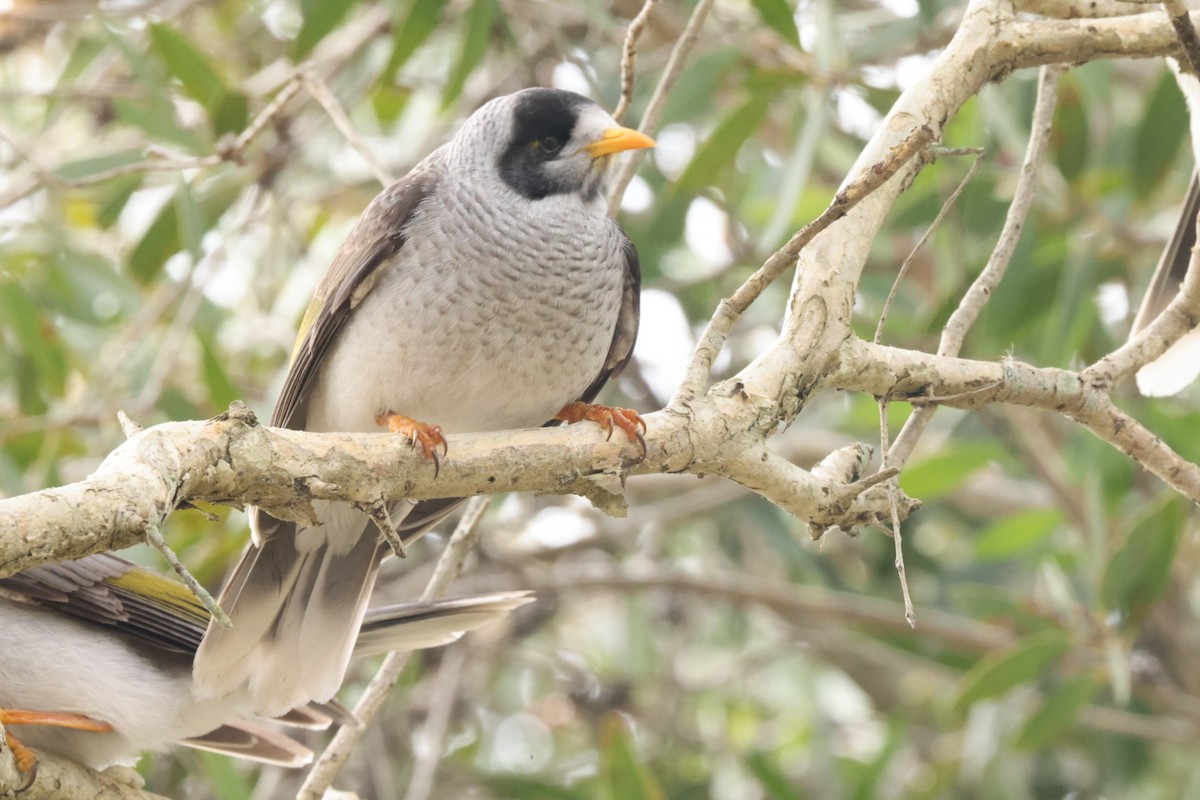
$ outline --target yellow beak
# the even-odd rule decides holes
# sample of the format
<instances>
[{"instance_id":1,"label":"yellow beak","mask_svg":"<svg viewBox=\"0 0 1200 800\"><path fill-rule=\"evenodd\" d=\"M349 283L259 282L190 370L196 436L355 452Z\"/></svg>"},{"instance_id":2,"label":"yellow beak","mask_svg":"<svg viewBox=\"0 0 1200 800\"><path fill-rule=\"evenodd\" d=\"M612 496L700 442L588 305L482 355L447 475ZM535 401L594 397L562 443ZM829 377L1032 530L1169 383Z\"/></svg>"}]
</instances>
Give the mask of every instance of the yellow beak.
<instances>
[{"instance_id":1,"label":"yellow beak","mask_svg":"<svg viewBox=\"0 0 1200 800\"><path fill-rule=\"evenodd\" d=\"M619 152L637 149L651 148L655 146L654 140L644 134L632 129L623 127L614 127L605 131L599 139L583 147L593 158L597 158Z\"/></svg>"}]
</instances>

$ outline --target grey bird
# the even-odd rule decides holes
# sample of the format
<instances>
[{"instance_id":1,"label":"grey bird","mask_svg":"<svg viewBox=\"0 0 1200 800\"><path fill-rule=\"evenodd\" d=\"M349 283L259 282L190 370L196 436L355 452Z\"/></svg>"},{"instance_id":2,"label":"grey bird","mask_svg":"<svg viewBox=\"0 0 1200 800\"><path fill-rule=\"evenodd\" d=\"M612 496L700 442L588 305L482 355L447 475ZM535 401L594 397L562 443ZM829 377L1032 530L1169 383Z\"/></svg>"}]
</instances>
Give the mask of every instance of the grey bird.
<instances>
[{"instance_id":1,"label":"grey bird","mask_svg":"<svg viewBox=\"0 0 1200 800\"><path fill-rule=\"evenodd\" d=\"M644 425L635 412L589 404L598 392L629 361L638 329L640 270L635 248L606 210L609 160L617 152L654 146L650 137L619 125L599 105L576 93L537 87L494 99L469 116L453 138L370 202L330 267L307 311L271 425L314 431L370 432L383 428L406 435L435 462L448 434L509 429L590 419L640 440ZM328 700L340 684L380 561L391 551L366 513L347 504L315 503L320 525L304 527L251 510L252 542L218 600L234 622L230 631L211 623L197 655L194 673L199 691L214 697L247 689L261 713L275 715L310 701ZM410 541L448 515L462 499L395 502L388 514L401 540Z\"/></svg>"},{"instance_id":2,"label":"grey bird","mask_svg":"<svg viewBox=\"0 0 1200 800\"><path fill-rule=\"evenodd\" d=\"M191 664L209 619L207 609L181 584L107 552L72 561L40 566L0 580L0 721L8 727L9 742L29 783L36 776L36 760L29 748L55 753L97 769L136 761L141 752L181 744L253 760L294 767L311 761L309 748L264 723L246 692L232 692L213 699L198 699L193 692ZM439 646L532 600L527 592L501 592L484 595L396 605L369 610L355 638L355 656ZM310 729L353 717L338 707L309 705L289 710L281 722Z\"/></svg>"}]
</instances>

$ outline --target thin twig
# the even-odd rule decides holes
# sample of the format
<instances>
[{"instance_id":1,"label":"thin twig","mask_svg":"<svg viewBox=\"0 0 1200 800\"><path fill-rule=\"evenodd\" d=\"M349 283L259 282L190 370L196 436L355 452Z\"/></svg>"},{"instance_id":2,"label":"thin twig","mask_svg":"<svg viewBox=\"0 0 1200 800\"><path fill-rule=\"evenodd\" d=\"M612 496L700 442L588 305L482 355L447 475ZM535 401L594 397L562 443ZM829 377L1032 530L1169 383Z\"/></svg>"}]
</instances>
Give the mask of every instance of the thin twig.
<instances>
[{"instance_id":1,"label":"thin twig","mask_svg":"<svg viewBox=\"0 0 1200 800\"><path fill-rule=\"evenodd\" d=\"M932 141L935 135L930 127L921 124L881 159L863 171L862 176L839 191L822 214L802 228L781 248L773 254L728 298L722 300L698 341L688 365L686 376L672 401L672 405L686 402L702 393L714 362L735 323L755 299L784 271L793 265L803 248L816 236L845 215L864 198L881 186Z\"/></svg>"},{"instance_id":2,"label":"thin twig","mask_svg":"<svg viewBox=\"0 0 1200 800\"><path fill-rule=\"evenodd\" d=\"M621 64L621 95L617 106L613 113L613 118L619 122L627 112L632 102L637 50L637 43L647 24L654 6L658 4L661 0L646 0L639 12L631 22L627 30L624 40Z\"/></svg>"},{"instance_id":3,"label":"thin twig","mask_svg":"<svg viewBox=\"0 0 1200 800\"><path fill-rule=\"evenodd\" d=\"M908 585L903 553L901 524L898 499L898 478L887 481L891 527L890 532L894 542L895 559L894 566L901 585L905 618L911 627L915 628L916 622L915 610ZM888 402L885 398L879 400L881 457L884 469L896 469L888 463L890 437L888 413Z\"/></svg>"},{"instance_id":4,"label":"thin twig","mask_svg":"<svg viewBox=\"0 0 1200 800\"><path fill-rule=\"evenodd\" d=\"M432 793L437 767L441 760L450 719L468 649L460 644L449 647L433 681L432 699L423 732L428 739L421 748L415 748L413 769L409 787L404 800L426 800Z\"/></svg>"},{"instance_id":5,"label":"thin twig","mask_svg":"<svg viewBox=\"0 0 1200 800\"><path fill-rule=\"evenodd\" d=\"M320 800L361 740L365 729L380 712L392 688L406 664L409 653L390 653L364 691L354 710L354 716L363 723L359 726L342 726L306 777L297 795L297 800ZM422 595L423 600L437 599L458 575L467 557L477 546L479 523L490 499L482 496L470 499L462 517L439 559Z\"/></svg>"},{"instance_id":6,"label":"thin twig","mask_svg":"<svg viewBox=\"0 0 1200 800\"><path fill-rule=\"evenodd\" d=\"M1187 3L1183 0L1164 0L1163 5L1178 36L1183 52L1183 61L1188 64L1190 73L1200 78L1200 36L1192 22Z\"/></svg>"},{"instance_id":7,"label":"thin twig","mask_svg":"<svg viewBox=\"0 0 1200 800\"><path fill-rule=\"evenodd\" d=\"M999 239L986 265L966 293L944 327L938 350L938 356L956 356L960 351L965 337L1003 277L1014 254L1035 195L1036 181L1044 152L1049 143L1057 97L1058 80L1063 70L1057 66L1047 66L1040 69L1037 96L1031 122L1031 132L1015 191ZM888 465L904 466L936 410L936 404L915 408L892 445Z\"/></svg>"},{"instance_id":8,"label":"thin twig","mask_svg":"<svg viewBox=\"0 0 1200 800\"><path fill-rule=\"evenodd\" d=\"M982 154L977 153L968 171L951 194L943 204L937 215L902 263L881 310L873 341L879 344L891 304L916 255L920 251L954 205L967 185L972 181L982 162Z\"/></svg>"},{"instance_id":9,"label":"thin twig","mask_svg":"<svg viewBox=\"0 0 1200 800\"><path fill-rule=\"evenodd\" d=\"M359 132L350 121L340 103L330 90L324 80L311 68L305 68L302 73L302 81L310 93L323 108L338 129L367 165L381 185L390 186L396 178L380 164Z\"/></svg>"},{"instance_id":10,"label":"thin twig","mask_svg":"<svg viewBox=\"0 0 1200 800\"><path fill-rule=\"evenodd\" d=\"M187 587L205 607L219 624L226 629L232 629L232 622L213 597L198 581L181 561L165 540L157 524L148 522L145 527L145 538L147 543L161 554L178 575Z\"/></svg>"},{"instance_id":11,"label":"thin twig","mask_svg":"<svg viewBox=\"0 0 1200 800\"><path fill-rule=\"evenodd\" d=\"M215 153L197 157L182 157L165 155L160 151L148 148L146 160L118 166L89 175L71 179L59 176L52 170L40 164L9 135L0 129L0 137L31 167L42 182L64 188L80 188L99 184L125 175L159 171L179 171L216 166L229 161L240 162L250 144L298 91L301 85L299 66L292 76L279 92L235 139L218 142ZM37 188L37 184L12 191L0 197L0 208L4 208L22 199Z\"/></svg>"},{"instance_id":12,"label":"thin twig","mask_svg":"<svg viewBox=\"0 0 1200 800\"><path fill-rule=\"evenodd\" d=\"M639 129L650 136L656 129L669 93L682 70L689 54L698 39L702 27L713 4L713 0L699 0L694 9L683 32L673 48L666 66L643 115ZM619 209L624 192L645 155L644 151L636 151L626 158L619 174L610 191L609 202L610 213L615 214Z\"/></svg>"}]
</instances>

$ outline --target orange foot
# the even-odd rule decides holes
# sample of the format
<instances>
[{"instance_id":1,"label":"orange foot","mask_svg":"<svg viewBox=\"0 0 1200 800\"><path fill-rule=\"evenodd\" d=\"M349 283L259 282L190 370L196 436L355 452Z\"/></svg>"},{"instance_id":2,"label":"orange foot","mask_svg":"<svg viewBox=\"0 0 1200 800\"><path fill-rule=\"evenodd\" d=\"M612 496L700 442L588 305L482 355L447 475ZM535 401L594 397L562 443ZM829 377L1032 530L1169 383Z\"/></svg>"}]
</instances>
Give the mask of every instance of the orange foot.
<instances>
[{"instance_id":1,"label":"orange foot","mask_svg":"<svg viewBox=\"0 0 1200 800\"><path fill-rule=\"evenodd\" d=\"M112 726L108 723L99 721L84 715L59 712L45 712L0 708L0 723L6 726L26 724L35 725L47 725L97 733L112 732ZM38 762L35 753L24 745L10 732L6 731L8 747L13 753L16 765L25 779L23 784L17 789L18 793L27 790L36 778Z\"/></svg>"},{"instance_id":2,"label":"orange foot","mask_svg":"<svg viewBox=\"0 0 1200 800\"><path fill-rule=\"evenodd\" d=\"M390 432L403 435L408 438L414 447L420 446L425 456L433 461L435 468L435 478L440 470L440 461L437 448L441 446L444 456L448 451L448 444L440 427L436 425L429 425L390 411L376 416L376 425L386 425Z\"/></svg>"},{"instance_id":3,"label":"orange foot","mask_svg":"<svg viewBox=\"0 0 1200 800\"><path fill-rule=\"evenodd\" d=\"M555 415L555 419L564 421L569 424L585 420L590 420L601 424L610 440L614 427L621 429L631 441L637 441L644 457L646 453L646 445L643 435L647 428L639 413L631 409L598 405L580 402L573 402L566 405Z\"/></svg>"}]
</instances>

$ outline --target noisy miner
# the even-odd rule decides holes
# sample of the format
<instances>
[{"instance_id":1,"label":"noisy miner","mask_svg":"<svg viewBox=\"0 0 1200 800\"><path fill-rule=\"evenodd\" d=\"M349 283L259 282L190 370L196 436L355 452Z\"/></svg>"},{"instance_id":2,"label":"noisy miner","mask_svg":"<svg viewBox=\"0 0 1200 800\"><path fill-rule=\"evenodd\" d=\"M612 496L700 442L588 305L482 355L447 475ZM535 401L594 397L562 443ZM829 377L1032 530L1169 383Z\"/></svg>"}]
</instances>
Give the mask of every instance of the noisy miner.
<instances>
[{"instance_id":1,"label":"noisy miner","mask_svg":"<svg viewBox=\"0 0 1200 800\"><path fill-rule=\"evenodd\" d=\"M204 607L183 585L114 555L103 553L72 561L35 567L0 580L0 716L19 767L31 784L36 772L36 758L29 748L55 753L96 769L135 762L141 752L180 744L258 761L295 767L312 761L310 749L264 723L245 690L202 701L193 694L192 661L210 616ZM354 656L443 645L533 599L526 591L498 593L382 607L368 611L354 640ZM302 705L281 715L283 723L311 728L326 728L334 719L353 719L337 705Z\"/></svg>"},{"instance_id":2,"label":"noisy miner","mask_svg":"<svg viewBox=\"0 0 1200 800\"><path fill-rule=\"evenodd\" d=\"M314 431L369 432L385 428L410 438L436 464L447 434L519 428L591 419L640 441L644 424L634 411L589 405L598 392L629 361L638 329L640 270L635 247L607 212L608 163L615 153L654 146L650 137L619 125L599 105L573 92L534 87L492 100L471 115L452 138L370 202L321 282L304 320L271 425ZM391 550L368 514L347 504L315 502L318 524L308 527L251 510L252 541L218 600L234 624L229 630L211 623L195 659L195 681L203 696L217 697L247 689L258 712L273 716L313 700L326 701L340 685L380 562ZM395 502L381 527L408 542L453 511L461 498Z\"/></svg>"}]
</instances>

